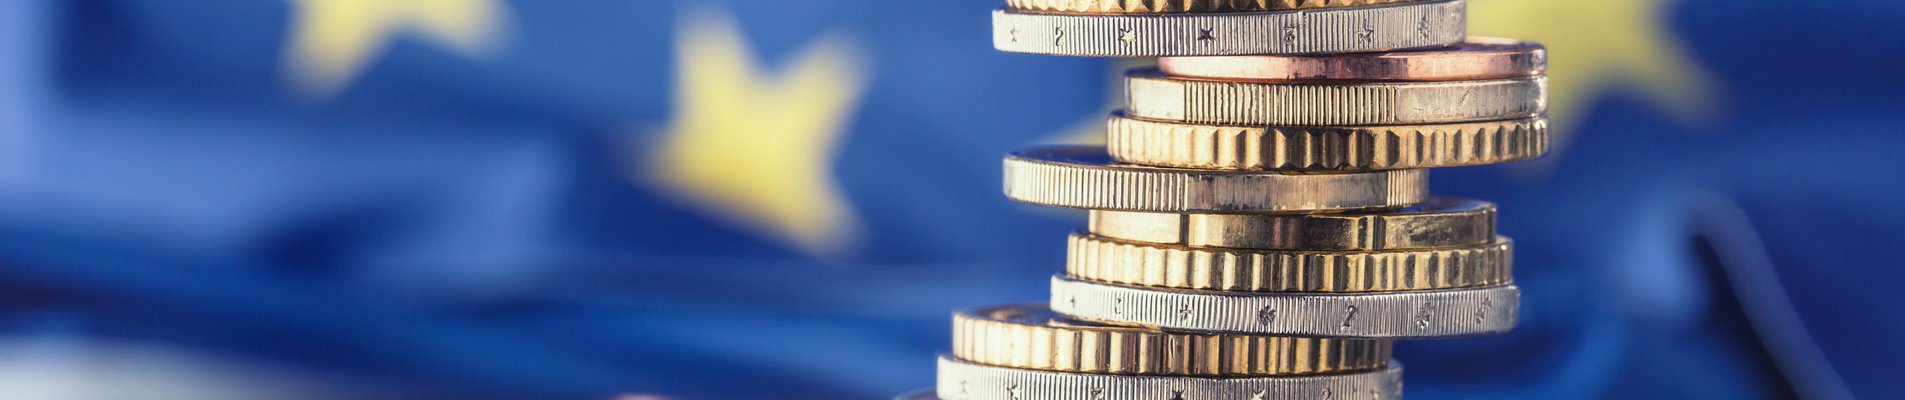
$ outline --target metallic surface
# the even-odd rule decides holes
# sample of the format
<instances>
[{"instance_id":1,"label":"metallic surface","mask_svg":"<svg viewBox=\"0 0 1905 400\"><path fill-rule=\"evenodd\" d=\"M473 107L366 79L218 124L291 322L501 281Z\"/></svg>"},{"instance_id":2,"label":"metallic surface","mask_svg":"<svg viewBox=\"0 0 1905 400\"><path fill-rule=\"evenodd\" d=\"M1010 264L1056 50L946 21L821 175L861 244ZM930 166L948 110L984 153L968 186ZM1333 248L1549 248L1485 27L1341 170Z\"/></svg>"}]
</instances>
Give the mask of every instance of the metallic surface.
<instances>
[{"instance_id":1,"label":"metallic surface","mask_svg":"<svg viewBox=\"0 0 1905 400\"><path fill-rule=\"evenodd\" d=\"M1178 330L1312 336L1409 339L1458 337L1507 332L1515 325L1518 312L1519 291L1512 285L1446 290L1356 294L1264 293L1255 294L1140 287L1089 282L1057 276L1052 279L1051 309L1070 318L1097 322Z\"/></svg>"},{"instance_id":2,"label":"metallic surface","mask_svg":"<svg viewBox=\"0 0 1905 400\"><path fill-rule=\"evenodd\" d=\"M1080 146L1055 146L1014 151L1004 162L1005 194L1011 199L1027 203L1060 207L1129 211L1212 213L1311 211L1407 206L1427 199L1427 177L1422 170L1398 170L1358 173L1322 174L1288 174L1252 171L1226 171L1162 168L1115 164L1101 148Z\"/></svg>"},{"instance_id":3,"label":"metallic surface","mask_svg":"<svg viewBox=\"0 0 1905 400\"><path fill-rule=\"evenodd\" d=\"M954 314L953 356L961 360L986 365L1052 371L1103 374L1185 376L1298 375L1374 370L1387 366L1391 345L1387 340L1314 338L1172 332L1062 320L1044 304L1021 304L963 310Z\"/></svg>"},{"instance_id":4,"label":"metallic surface","mask_svg":"<svg viewBox=\"0 0 1905 400\"><path fill-rule=\"evenodd\" d=\"M1126 241L1204 247L1285 250L1372 250L1436 248L1487 244L1494 240L1496 207L1488 202L1433 196L1426 201L1406 208L1373 212L1315 213L1307 214L1192 214L1150 213L1094 210L1089 213L1089 231L1096 235Z\"/></svg>"},{"instance_id":5,"label":"metallic surface","mask_svg":"<svg viewBox=\"0 0 1905 400\"><path fill-rule=\"evenodd\" d=\"M1426 168L1494 164L1542 157L1549 150L1545 48L1529 42L1466 37L1464 0L1007 0L1008 8L993 12L993 44L1001 51L1072 56L1163 57L1160 67L1127 71L1124 108L1108 117L1107 147L1051 147L1014 151L1003 163L1007 198L1031 204L1091 210L1089 232L1072 233L1065 274L1053 277L1048 304L985 307L955 313L953 353L941 357L935 393L911 393L902 399L999 400L1399 399L1402 395L1400 363L1387 362L1393 339L1445 338L1506 332L1518 322L1519 289L1512 284L1512 241L1495 235L1496 206L1486 202L1428 197Z\"/></svg>"},{"instance_id":6,"label":"metallic surface","mask_svg":"<svg viewBox=\"0 0 1905 400\"><path fill-rule=\"evenodd\" d=\"M1360 53L1294 56L1257 55L1198 57L1166 57L1159 60L1159 70L1168 75L1204 79L1277 81L1310 80L1440 81L1497 79L1542 75L1546 66L1545 49L1537 43L1495 38L1470 37L1464 42L1453 47L1377 53Z\"/></svg>"},{"instance_id":7,"label":"metallic surface","mask_svg":"<svg viewBox=\"0 0 1905 400\"><path fill-rule=\"evenodd\" d=\"M1306 126L1436 124L1535 117L1546 110L1546 77L1534 77L1476 81L1424 82L1281 83L1201 80L1164 76L1154 68L1139 68L1127 73L1126 115L1134 118L1207 124Z\"/></svg>"},{"instance_id":8,"label":"metallic surface","mask_svg":"<svg viewBox=\"0 0 1905 400\"><path fill-rule=\"evenodd\" d=\"M1253 12L1350 7L1413 2L1419 0L1006 0L1008 7L1022 11L1102 14L1212 13L1241 12Z\"/></svg>"},{"instance_id":9,"label":"metallic surface","mask_svg":"<svg viewBox=\"0 0 1905 400\"><path fill-rule=\"evenodd\" d=\"M1072 234L1066 272L1070 277L1082 280L1142 286L1237 292L1383 292L1446 289L1498 285L1511 282L1512 243L1504 237L1491 244L1466 247L1429 249L1366 251L1264 250L1240 250L1132 243L1081 234Z\"/></svg>"},{"instance_id":10,"label":"metallic surface","mask_svg":"<svg viewBox=\"0 0 1905 400\"><path fill-rule=\"evenodd\" d=\"M1119 162L1163 167L1254 170L1353 171L1481 165L1533 159L1545 155L1549 150L1548 120L1544 117L1447 124L1307 127L1296 126L1278 127L1194 124L1136 119L1114 112L1108 121L1107 152Z\"/></svg>"},{"instance_id":11,"label":"metallic surface","mask_svg":"<svg viewBox=\"0 0 1905 400\"><path fill-rule=\"evenodd\" d=\"M1019 369L978 365L941 357L938 364L937 397L946 400L1081 400L1136 399L1183 400L1252 399L1296 399L1369 400L1398 399L1402 397L1401 364L1392 362L1387 369L1359 373L1301 376L1204 378L1082 374Z\"/></svg>"},{"instance_id":12,"label":"metallic surface","mask_svg":"<svg viewBox=\"0 0 1905 400\"><path fill-rule=\"evenodd\" d=\"M1055 55L1129 57L1364 52L1445 46L1461 42L1465 34L1465 3L1461 0L1449 0L1380 6L1273 12L1132 15L1038 13L1001 9L993 12L993 45L1000 51Z\"/></svg>"}]
</instances>

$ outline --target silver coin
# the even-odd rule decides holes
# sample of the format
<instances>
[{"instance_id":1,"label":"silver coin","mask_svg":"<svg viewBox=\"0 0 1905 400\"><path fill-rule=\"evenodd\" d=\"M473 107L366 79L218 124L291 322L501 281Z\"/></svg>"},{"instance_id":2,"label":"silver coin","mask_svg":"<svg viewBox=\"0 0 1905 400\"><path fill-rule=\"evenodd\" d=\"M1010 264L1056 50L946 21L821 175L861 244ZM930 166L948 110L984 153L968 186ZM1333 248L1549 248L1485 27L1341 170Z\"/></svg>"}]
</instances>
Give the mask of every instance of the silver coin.
<instances>
[{"instance_id":1,"label":"silver coin","mask_svg":"<svg viewBox=\"0 0 1905 400\"><path fill-rule=\"evenodd\" d=\"M1386 369L1357 373L1299 376L1210 378L1193 377L1112 375L1065 373L989 366L965 362L942 356L938 364L937 397L944 400L1016 400L1031 399L1054 400L1155 399L1240 400L1253 399L1331 399L1340 400L1363 399L1400 399L1402 394L1401 363L1391 361Z\"/></svg>"},{"instance_id":2,"label":"silver coin","mask_svg":"<svg viewBox=\"0 0 1905 400\"><path fill-rule=\"evenodd\" d=\"M1523 118L1541 115L1547 109L1547 78L1543 76L1488 80L1432 82L1243 82L1188 79L1164 75L1155 68L1141 68L1127 71L1126 115L1133 118L1201 124L1295 126L1344 126L1414 124L1441 124Z\"/></svg>"},{"instance_id":3,"label":"silver coin","mask_svg":"<svg viewBox=\"0 0 1905 400\"><path fill-rule=\"evenodd\" d=\"M1165 329L1306 336L1373 338L1440 338L1481 335L1507 332L1517 323L1519 290L1512 285L1443 290L1349 294L1313 293L1236 293L1127 286L1090 282L1055 276L1052 281L1051 309L1074 319L1114 324L1151 326Z\"/></svg>"},{"instance_id":4,"label":"silver coin","mask_svg":"<svg viewBox=\"0 0 1905 400\"><path fill-rule=\"evenodd\" d=\"M1125 211L1180 213L1228 213L1283 212L1401 207L1427 200L1427 173L1421 169L1325 174L1299 174L1268 171L1232 171L1149 167L1117 163L1099 146L1053 146L1018 150L1008 156L1004 162L1005 196L1016 201L1047 206Z\"/></svg>"},{"instance_id":5,"label":"silver coin","mask_svg":"<svg viewBox=\"0 0 1905 400\"><path fill-rule=\"evenodd\" d=\"M1446 0L1380 6L1264 12L1161 14L1147 15L1115 14L1068 14L1025 12L1002 9L993 12L994 47L1000 51L1055 55L1124 57L1238 55L1251 54L1272 55L1387 51L1453 45L1465 38L1465 4L1463 0Z\"/></svg>"}]
</instances>

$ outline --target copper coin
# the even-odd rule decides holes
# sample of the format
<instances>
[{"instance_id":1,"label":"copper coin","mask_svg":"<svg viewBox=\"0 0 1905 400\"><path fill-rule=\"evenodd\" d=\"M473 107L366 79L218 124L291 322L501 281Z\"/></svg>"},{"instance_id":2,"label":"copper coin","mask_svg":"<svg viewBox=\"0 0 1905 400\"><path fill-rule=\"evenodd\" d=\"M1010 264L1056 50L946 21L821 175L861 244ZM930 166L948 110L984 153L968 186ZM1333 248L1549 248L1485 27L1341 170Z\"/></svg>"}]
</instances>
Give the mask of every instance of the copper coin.
<instances>
[{"instance_id":1,"label":"copper coin","mask_svg":"<svg viewBox=\"0 0 1905 400\"><path fill-rule=\"evenodd\" d=\"M1164 74L1184 77L1225 80L1282 81L1313 80L1418 81L1484 80L1541 75L1545 69L1545 49L1537 43L1494 38L1470 37L1465 43L1448 47L1409 51L1293 56L1250 55L1246 56L1166 57L1160 58L1160 69Z\"/></svg>"}]
</instances>

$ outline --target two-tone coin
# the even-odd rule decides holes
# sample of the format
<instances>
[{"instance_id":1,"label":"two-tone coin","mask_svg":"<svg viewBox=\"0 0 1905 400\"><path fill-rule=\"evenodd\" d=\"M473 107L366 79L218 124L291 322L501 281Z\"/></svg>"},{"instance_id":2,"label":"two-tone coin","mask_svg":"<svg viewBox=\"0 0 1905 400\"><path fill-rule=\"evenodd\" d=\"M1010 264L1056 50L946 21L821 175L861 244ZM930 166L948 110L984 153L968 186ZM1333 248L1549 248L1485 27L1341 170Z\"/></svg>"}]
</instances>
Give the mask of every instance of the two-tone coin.
<instances>
[{"instance_id":1,"label":"two-tone coin","mask_svg":"<svg viewBox=\"0 0 1905 400\"><path fill-rule=\"evenodd\" d=\"M1006 0L1007 6L1013 10L1035 12L1051 12L1081 14L1151 14L1260 12L1294 10L1340 8L1413 2L1417 0L1214 0Z\"/></svg>"},{"instance_id":2,"label":"two-tone coin","mask_svg":"<svg viewBox=\"0 0 1905 400\"><path fill-rule=\"evenodd\" d=\"M1389 360L1391 340L1459 337L1507 332L1518 322L1519 290L1512 281L1512 241L1495 233L1496 206L1487 202L1428 197L1426 168L1492 164L1540 158L1549 151L1545 49L1534 43L1465 36L1465 0L1007 0L1007 7L993 12L994 47L1009 52L1076 56L1161 57L1159 67L1128 70L1123 108L1107 118L1107 147L1043 147L1014 152L1004 161L1005 195L1028 204L1091 210L1089 229L1071 234L1065 272L1052 278L1048 304L984 307L955 313L953 351L941 357L935 390L901 396L905 400L1156 399L1401 398L1401 365Z\"/></svg>"},{"instance_id":3,"label":"two-tone coin","mask_svg":"<svg viewBox=\"0 0 1905 400\"><path fill-rule=\"evenodd\" d=\"M1395 170L1359 173L1315 174L1295 174L1259 171L1228 171L1161 168L1114 163L1102 148L1082 146L1057 146L1015 151L1004 162L1006 196L1016 201L1049 206L1105 210L1194 213L1283 212L1401 207L1421 202L1427 198L1426 175L1422 170Z\"/></svg>"},{"instance_id":4,"label":"two-tone coin","mask_svg":"<svg viewBox=\"0 0 1905 400\"><path fill-rule=\"evenodd\" d=\"M1033 399L1056 400L1153 399L1329 399L1340 400L1363 399L1372 400L1397 399L1402 397L1401 364L1391 362L1387 368L1371 371L1334 374L1295 376L1201 377L1088 374L1023 369L983 365L941 356L939 360L936 393L940 400L1020 400Z\"/></svg>"},{"instance_id":5,"label":"two-tone coin","mask_svg":"<svg viewBox=\"0 0 1905 400\"><path fill-rule=\"evenodd\" d=\"M1055 55L1127 57L1367 52L1447 46L1461 42L1465 35L1465 3L1461 0L1438 0L1375 6L1265 12L1183 13L1165 14L1105 14L1033 11L1002 9L993 12L993 44L996 49L1009 52Z\"/></svg>"},{"instance_id":6,"label":"two-tone coin","mask_svg":"<svg viewBox=\"0 0 1905 400\"><path fill-rule=\"evenodd\" d=\"M1379 250L1375 251L1283 250L1256 250L1135 243L1077 233L1071 236L1066 272L1070 277L1083 280L1141 286L1236 292L1293 292L1336 293L1418 291L1499 285L1511 282L1512 243L1505 237L1488 244L1447 248Z\"/></svg>"},{"instance_id":7,"label":"two-tone coin","mask_svg":"<svg viewBox=\"0 0 1905 400\"><path fill-rule=\"evenodd\" d=\"M1378 211L1284 214L1180 214L1094 210L1089 213L1088 230L1095 235L1125 241L1203 247L1298 250L1371 250L1437 248L1488 244L1495 239L1496 206L1489 202L1446 197L1433 197L1425 201L1405 208Z\"/></svg>"},{"instance_id":8,"label":"two-tone coin","mask_svg":"<svg viewBox=\"0 0 1905 400\"><path fill-rule=\"evenodd\" d=\"M1063 320L1043 303L986 307L960 311L954 317L953 356L964 361L986 365L1049 371L1125 375L1194 376L1251 376L1323 374L1382 369L1389 361L1391 344L1387 340L1315 338L1164 331Z\"/></svg>"},{"instance_id":9,"label":"two-tone coin","mask_svg":"<svg viewBox=\"0 0 1905 400\"><path fill-rule=\"evenodd\" d=\"M1443 290L1347 294L1329 293L1257 293L1206 291L1133 286L1079 280L1057 275L1052 280L1051 309L1069 318L1118 325L1154 327L1169 330L1358 338L1420 339L1457 337L1502 333L1516 325L1520 293L1514 285L1505 285Z\"/></svg>"},{"instance_id":10,"label":"two-tone coin","mask_svg":"<svg viewBox=\"0 0 1905 400\"><path fill-rule=\"evenodd\" d=\"M1359 171L1484 165L1534 159L1546 155L1549 149L1548 120L1541 116L1499 120L1430 124L1343 126L1271 126L1175 122L1132 118L1119 111L1107 120L1107 152L1118 162L1164 167L1206 169L1308 171Z\"/></svg>"},{"instance_id":11,"label":"two-tone coin","mask_svg":"<svg viewBox=\"0 0 1905 400\"><path fill-rule=\"evenodd\" d=\"M1462 43L1448 47L1375 53L1357 53L1302 55L1263 55L1184 57L1164 57L1159 59L1159 68L1164 74L1181 77L1217 80L1266 81L1340 80L1345 81L1443 81L1482 80L1540 76L1546 69L1546 49L1537 43L1486 37L1470 37Z\"/></svg>"},{"instance_id":12,"label":"two-tone coin","mask_svg":"<svg viewBox=\"0 0 1905 400\"><path fill-rule=\"evenodd\" d=\"M1325 81L1287 82L1256 82L1205 80L1164 75L1154 68L1140 68L1127 73L1127 97L1125 115L1138 119L1206 124L1268 126L1337 126L1439 124L1536 117L1546 110L1546 78L1542 76L1470 81L1418 82L1347 82Z\"/></svg>"}]
</instances>

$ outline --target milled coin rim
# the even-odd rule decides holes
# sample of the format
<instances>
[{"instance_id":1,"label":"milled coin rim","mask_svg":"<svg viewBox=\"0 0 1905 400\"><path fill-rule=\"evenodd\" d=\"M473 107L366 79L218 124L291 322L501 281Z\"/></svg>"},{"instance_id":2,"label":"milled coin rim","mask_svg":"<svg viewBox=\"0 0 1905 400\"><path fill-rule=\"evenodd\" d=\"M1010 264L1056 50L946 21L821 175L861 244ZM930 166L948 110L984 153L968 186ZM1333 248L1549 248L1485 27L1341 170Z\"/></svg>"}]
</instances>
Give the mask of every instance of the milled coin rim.
<instances>
[{"instance_id":1,"label":"milled coin rim","mask_svg":"<svg viewBox=\"0 0 1905 400\"><path fill-rule=\"evenodd\" d=\"M1175 330L1305 336L1407 339L1448 338L1504 333L1514 327L1518 315L1519 289L1513 285L1438 290L1349 294L1323 293L1239 293L1132 286L1076 280L1060 275L1052 277L1051 309L1069 318L1101 323Z\"/></svg>"},{"instance_id":2,"label":"milled coin rim","mask_svg":"<svg viewBox=\"0 0 1905 400\"><path fill-rule=\"evenodd\" d=\"M1333 82L1329 81L1273 82L1210 80L1165 75L1153 66L1130 69L1126 74L1126 95L1124 115L1140 119L1198 124L1260 126L1339 126L1444 124L1526 118L1542 115L1547 109L1547 80L1545 76L1463 81L1415 82Z\"/></svg>"},{"instance_id":3,"label":"milled coin rim","mask_svg":"<svg viewBox=\"0 0 1905 400\"><path fill-rule=\"evenodd\" d=\"M935 394L942 400L1022 400L1027 399L1060 400L1137 399L1246 399L1256 395L1266 399L1292 399L1381 400L1402 398L1402 363L1392 361L1383 370L1325 375L1211 378L1086 374L1032 370L982 365L959 361L943 354L939 359Z\"/></svg>"},{"instance_id":4,"label":"milled coin rim","mask_svg":"<svg viewBox=\"0 0 1905 400\"><path fill-rule=\"evenodd\" d=\"M1009 52L1069 56L1137 57L1160 56L1203 56L1261 54L1308 54L1387 51L1445 46L1462 42L1466 33L1466 5L1464 0L1442 0L1360 7L1257 12L1164 14L1093 14L1028 12L1004 8L993 11L993 43L996 50Z\"/></svg>"},{"instance_id":5,"label":"milled coin rim","mask_svg":"<svg viewBox=\"0 0 1905 400\"><path fill-rule=\"evenodd\" d=\"M1425 0L1295 0L1296 4L1287 6L1281 1L1249 2L1227 1L1188 0L1006 0L1007 7L1014 10L1028 12L1065 13L1097 15L1145 15L1191 13L1274 12L1278 11L1331 9L1375 6L1416 2Z\"/></svg>"},{"instance_id":6,"label":"milled coin rim","mask_svg":"<svg viewBox=\"0 0 1905 400\"><path fill-rule=\"evenodd\" d=\"M1321 171L1358 171L1488 165L1537 159L1549 154L1549 120L1543 115L1510 119L1433 124L1346 126L1274 126L1173 122L1130 117L1120 110L1107 117L1107 151L1117 162L1175 168L1242 170Z\"/></svg>"},{"instance_id":7,"label":"milled coin rim","mask_svg":"<svg viewBox=\"0 0 1905 400\"><path fill-rule=\"evenodd\" d=\"M1114 163L1101 147L1085 146L1051 146L1014 150L1004 161L1004 188L1006 197L1020 202L1057 207L1127 211L1213 213L1287 212L1384 208L1398 208L1421 202L1428 198L1426 172L1418 169L1351 173L1299 174L1256 171L1230 171L1163 168Z\"/></svg>"},{"instance_id":8,"label":"milled coin rim","mask_svg":"<svg viewBox=\"0 0 1905 400\"><path fill-rule=\"evenodd\" d=\"M1512 241L1504 236L1489 244L1449 248L1363 251L1255 250L1191 247L1121 241L1078 232L1071 235L1066 275L1080 280L1138 286L1241 293L1382 293L1479 287L1506 284L1512 281Z\"/></svg>"},{"instance_id":9,"label":"milled coin rim","mask_svg":"<svg viewBox=\"0 0 1905 400\"><path fill-rule=\"evenodd\" d=\"M1158 68L1167 75L1216 80L1242 80L1280 82L1314 80L1383 81L1444 81L1496 79L1542 75L1546 69L1546 48L1535 42L1503 38L1470 36L1461 43L1445 47L1374 53L1317 54L1313 55L1262 55L1183 57L1164 57L1159 59Z\"/></svg>"},{"instance_id":10,"label":"milled coin rim","mask_svg":"<svg viewBox=\"0 0 1905 400\"><path fill-rule=\"evenodd\" d=\"M1482 245L1494 241L1497 209L1493 202L1436 196L1404 208L1377 211L1287 214L1194 214L1091 210L1088 215L1088 231L1095 235L1123 241L1196 247L1212 247L1257 250L1298 250L1353 251L1437 248Z\"/></svg>"},{"instance_id":11,"label":"milled coin rim","mask_svg":"<svg viewBox=\"0 0 1905 400\"><path fill-rule=\"evenodd\" d=\"M953 356L963 361L986 365L1049 371L1125 375L1188 376L1234 376L1307 375L1375 370L1385 367L1390 358L1391 342L1384 340L1288 337L1284 336L1170 332L1066 320L1050 310L1046 303L997 305L960 310L954 314Z\"/></svg>"}]
</instances>

